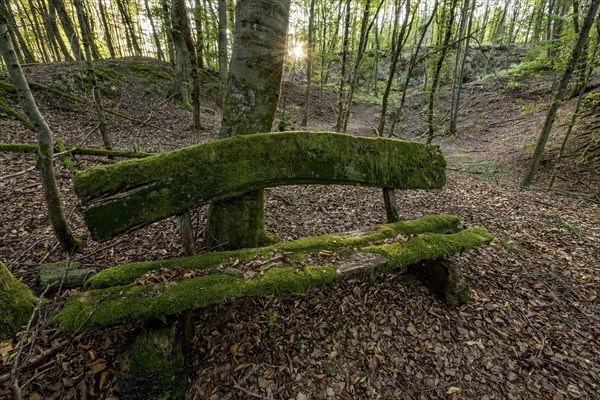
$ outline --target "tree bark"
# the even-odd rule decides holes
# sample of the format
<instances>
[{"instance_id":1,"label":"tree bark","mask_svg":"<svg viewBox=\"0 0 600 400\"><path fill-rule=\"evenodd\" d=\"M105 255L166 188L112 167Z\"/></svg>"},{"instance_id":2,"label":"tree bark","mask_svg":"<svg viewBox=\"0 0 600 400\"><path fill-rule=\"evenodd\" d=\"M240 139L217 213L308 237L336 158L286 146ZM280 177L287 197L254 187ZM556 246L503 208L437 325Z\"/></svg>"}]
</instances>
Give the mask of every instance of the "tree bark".
<instances>
[{"instance_id":1,"label":"tree bark","mask_svg":"<svg viewBox=\"0 0 600 400\"><path fill-rule=\"evenodd\" d=\"M156 29L152 15L149 5L148 0L144 0L144 4L147 16L151 26L153 38L155 43L157 55L157 57L160 61L164 61L165 59L164 55L158 34L157 33Z\"/></svg>"},{"instance_id":2,"label":"tree bark","mask_svg":"<svg viewBox=\"0 0 600 400\"><path fill-rule=\"evenodd\" d=\"M200 106L199 79L198 68L194 44L192 38L185 5L185 0L173 0L172 6L174 11L173 16L173 24L174 28L175 42L180 42L178 49L183 44L184 48L177 52L177 57L184 57L184 63L187 67L188 75L186 81L189 83L188 88L191 98L193 117L193 122L192 126L194 131L200 131L203 127L200 117Z\"/></svg>"},{"instance_id":3,"label":"tree bark","mask_svg":"<svg viewBox=\"0 0 600 400\"><path fill-rule=\"evenodd\" d=\"M112 37L109 26L107 22L107 18L106 11L104 4L103 5L104 0L98 0L98 4L100 12L101 21L104 31L104 38L107 44L109 52L110 58L115 58L116 56L114 47Z\"/></svg>"},{"instance_id":4,"label":"tree bark","mask_svg":"<svg viewBox=\"0 0 600 400\"><path fill-rule=\"evenodd\" d=\"M30 90L11 42L5 17L0 15L0 52L1 52L23 108L36 129L39 148L39 165L49 218L57 238L62 247L67 251L73 251L82 244L74 235L69 226L65 216L59 190L56 181L53 166L53 153L52 134L45 120L39 111Z\"/></svg>"},{"instance_id":5,"label":"tree bark","mask_svg":"<svg viewBox=\"0 0 600 400\"><path fill-rule=\"evenodd\" d=\"M64 1L62 0L51 0L59 16L62 26L69 41L70 46L76 61L81 61L83 54L76 31L70 18L66 11Z\"/></svg>"},{"instance_id":6,"label":"tree bark","mask_svg":"<svg viewBox=\"0 0 600 400\"><path fill-rule=\"evenodd\" d=\"M308 122L309 109L311 89L312 70L313 60L313 48L314 26L315 0L311 0L310 4L309 17L308 38L306 60L307 58L307 82L306 86L304 107L303 116L301 123L301 126L306 127Z\"/></svg>"},{"instance_id":7,"label":"tree bark","mask_svg":"<svg viewBox=\"0 0 600 400\"><path fill-rule=\"evenodd\" d=\"M219 137L227 137L271 131L272 125L279 99L289 17L290 0L240 0L237 4L235 24L235 37L231 63L229 68L228 89L225 97L223 118ZM209 247L222 246L226 248L254 247L266 240L266 233L264 229L264 195L262 189L233 199L220 201L212 204L209 213L205 230L205 244Z\"/></svg>"},{"instance_id":8,"label":"tree bark","mask_svg":"<svg viewBox=\"0 0 600 400\"><path fill-rule=\"evenodd\" d=\"M227 25L227 9L226 0L218 0L218 50L219 72L221 79L221 100L222 102L227 86L228 64L228 48Z\"/></svg>"},{"instance_id":9,"label":"tree bark","mask_svg":"<svg viewBox=\"0 0 600 400\"><path fill-rule=\"evenodd\" d=\"M427 140L427 144L431 143L434 137L435 133L434 117L435 111L434 109L436 96L443 64L448 51L448 47L452 34L452 30L454 23L455 10L458 2L458 0L449 0L449 17L445 24L443 40L440 44L441 46L441 50L434 68L434 74L432 79L427 110L428 133Z\"/></svg>"},{"instance_id":10,"label":"tree bark","mask_svg":"<svg viewBox=\"0 0 600 400\"><path fill-rule=\"evenodd\" d=\"M103 144L106 150L111 150L112 148L110 141L107 124L96 77L92 56L91 43L93 40L91 33L89 30L89 25L85 23L86 18L86 14L82 0L74 0L77 16L82 32L82 38L85 54L85 60L87 67L87 74L92 86L93 103L98 117L99 128L101 133Z\"/></svg>"},{"instance_id":11,"label":"tree bark","mask_svg":"<svg viewBox=\"0 0 600 400\"><path fill-rule=\"evenodd\" d=\"M336 126L336 132L343 132L343 119L345 114L346 84L346 72L348 56L350 21L350 12L351 0L346 1L344 32L342 50L342 58L340 76L340 82L338 92L339 99L338 100L338 112Z\"/></svg>"},{"instance_id":12,"label":"tree bark","mask_svg":"<svg viewBox=\"0 0 600 400\"><path fill-rule=\"evenodd\" d=\"M536 146L528 172L522 183L522 187L527 187L532 184L539 168L539 165L543 156L546 144L550 135L557 112L562 103L566 89L585 44L597 13L600 0L591 0L590 6L579 35L573 49L561 80L557 89L552 103L547 113L544 125Z\"/></svg>"}]
</instances>

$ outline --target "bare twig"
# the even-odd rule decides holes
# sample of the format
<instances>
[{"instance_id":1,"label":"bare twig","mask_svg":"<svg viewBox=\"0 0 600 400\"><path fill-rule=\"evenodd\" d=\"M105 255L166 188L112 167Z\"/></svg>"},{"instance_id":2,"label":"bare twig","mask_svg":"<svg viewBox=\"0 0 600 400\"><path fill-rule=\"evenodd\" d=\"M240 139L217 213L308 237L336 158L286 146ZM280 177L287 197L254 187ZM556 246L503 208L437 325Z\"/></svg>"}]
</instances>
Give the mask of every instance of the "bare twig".
<instances>
[{"instance_id":1,"label":"bare twig","mask_svg":"<svg viewBox=\"0 0 600 400\"><path fill-rule=\"evenodd\" d=\"M12 380L11 390L12 390L14 400L22 400L22 394L18 379L18 375L21 369L19 365L20 360L24 345L24 342L27 336L36 315L40 310L43 298L50 286L49 284L44 291L40 296L32 312L28 322L26 328L21 337L17 346L18 349L15 357L13 360L10 372L10 377Z\"/></svg>"},{"instance_id":2,"label":"bare twig","mask_svg":"<svg viewBox=\"0 0 600 400\"><path fill-rule=\"evenodd\" d=\"M254 393L238 385L237 382L234 382L234 388L241 391L246 394L254 398L255 398L263 400L275 400L274 398L259 394Z\"/></svg>"}]
</instances>

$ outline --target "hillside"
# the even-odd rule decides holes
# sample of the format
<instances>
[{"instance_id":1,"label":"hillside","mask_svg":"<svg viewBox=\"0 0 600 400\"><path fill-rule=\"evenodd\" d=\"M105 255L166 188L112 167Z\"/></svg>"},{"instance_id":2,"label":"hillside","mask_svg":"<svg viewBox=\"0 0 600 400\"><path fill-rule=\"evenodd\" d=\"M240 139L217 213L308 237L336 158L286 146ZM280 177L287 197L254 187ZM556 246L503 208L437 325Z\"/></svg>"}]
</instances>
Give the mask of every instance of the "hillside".
<instances>
[{"instance_id":1,"label":"hillside","mask_svg":"<svg viewBox=\"0 0 600 400\"><path fill-rule=\"evenodd\" d=\"M397 193L402 216L412 218L431 213L458 214L466 226L482 225L497 237L491 245L470 252L457 259L471 280L473 301L457 309L448 309L417 282L404 283L395 274L382 275L380 280L356 279L307 294L250 299L194 311L194 334L188 399L282 398L287 399L446 399L449 387L461 388L460 399L541 398L594 398L600 391L600 272L600 205L585 196L600 187L598 164L575 165L562 170L556 192L544 189L568 118L563 113L541 172L539 189L519 189L557 76L548 73L533 77L493 76L466 84L458 137L436 139L449 159L448 184L442 190ZM173 73L168 65L144 58L102 61L99 68L105 107L144 122L108 115L112 144L115 149L158 152L216 139L221 113L217 98L217 78L207 72L202 79L204 132L191 132L191 115L173 98ZM62 344L61 350L42 364L22 371L24 397L31 399L83 398L84 391L94 398L152 398L149 382L123 384L119 377L117 359L137 327L123 326L92 333L61 334L49 320L56 307L48 304L30 346L33 356ZM37 267L43 263L65 260L47 222L43 197L33 155L0 153L0 258L17 277L33 287ZM290 186L266 190L266 228L284 240L322 233L348 231L385 222L385 213L379 189L333 186ZM183 254L173 218L103 244L87 240L83 249L69 258L84 265L101 269L132 261L171 258ZM93 109L49 90L34 89L34 94L55 135L69 146L102 147ZM74 63L30 64L24 69L28 79L88 100L90 88ZM284 120L287 129L299 129L304 90L300 81L285 81L277 119ZM335 122L335 94L328 88L323 95L313 92L308 130L331 130ZM85 233L80 206L71 186L72 173L57 157L56 170L67 213L77 233ZM350 121L350 133L371 136L377 123L377 100L365 97L358 100ZM402 139L419 139L424 131L421 103L412 95L403 126L395 131ZM0 142L34 143L36 136L14 119L0 113ZM0 377L9 371L16 342L0 342ZM206 208L191 211L195 230L200 245ZM92 157L73 157L81 169L108 161ZM11 396L6 382L0 381L0 400ZM54 297L58 304L74 292L68 290ZM575 107L573 98L564 107L565 111ZM444 120L443 104L438 117Z\"/></svg>"}]
</instances>

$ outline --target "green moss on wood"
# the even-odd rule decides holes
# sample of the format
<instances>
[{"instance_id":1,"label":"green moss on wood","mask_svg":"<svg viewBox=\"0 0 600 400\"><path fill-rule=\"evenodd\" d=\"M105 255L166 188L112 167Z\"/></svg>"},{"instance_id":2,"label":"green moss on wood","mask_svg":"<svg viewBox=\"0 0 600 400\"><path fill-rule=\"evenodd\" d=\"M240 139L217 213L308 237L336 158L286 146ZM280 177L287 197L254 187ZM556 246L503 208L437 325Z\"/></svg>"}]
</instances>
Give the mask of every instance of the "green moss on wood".
<instances>
[{"instance_id":1,"label":"green moss on wood","mask_svg":"<svg viewBox=\"0 0 600 400\"><path fill-rule=\"evenodd\" d=\"M491 241L494 237L484 228L479 227L475 227L452 234L423 233L409 239L408 241L367 247L362 250L381 254L389 260L388 267L391 269L396 269L416 263L423 260L434 260L444 255L450 255L459 254L467 250Z\"/></svg>"},{"instance_id":2,"label":"green moss on wood","mask_svg":"<svg viewBox=\"0 0 600 400\"><path fill-rule=\"evenodd\" d=\"M368 138L321 132L287 132L249 135L219 140L166 153L140 160L129 160L109 166L94 168L76 175L74 179L75 191L84 203L94 202L85 213L86 223L95 239L103 240L179 213L194 207L267 187L294 184L347 184L404 189L427 189L443 187L445 180L445 161L438 148L411 142L379 138Z\"/></svg>"},{"instance_id":3,"label":"green moss on wood","mask_svg":"<svg viewBox=\"0 0 600 400\"><path fill-rule=\"evenodd\" d=\"M369 231L344 234L330 234L313 237L309 237L255 249L244 249L233 251L206 253L185 258L127 264L103 270L86 282L86 286L93 288L101 288L129 284L139 277L148 272L162 268L169 268L185 266L194 269L205 269L232 260L248 261L255 257L277 252L294 252L305 253L323 250L338 250L344 248L362 247L375 241L392 238L399 234L417 234L425 232L447 233L455 231L460 223L459 217L454 215L429 215L417 219L382 225Z\"/></svg>"},{"instance_id":4,"label":"green moss on wood","mask_svg":"<svg viewBox=\"0 0 600 400\"><path fill-rule=\"evenodd\" d=\"M12 336L23 328L27 323L34 308L35 297L29 288L15 278L10 272L4 264L0 261L0 342Z\"/></svg>"},{"instance_id":5,"label":"green moss on wood","mask_svg":"<svg viewBox=\"0 0 600 400\"><path fill-rule=\"evenodd\" d=\"M133 320L144 320L151 317L164 319L169 315L177 314L183 311L247 296L255 296L288 292L303 293L314 287L330 284L343 275L338 274L333 264L303 266L286 265L269 269L255 279L245 279L241 277L222 273L210 274L193 279L142 286L120 286L89 291L68 301L64 308L56 317L62 329L71 331L81 328L89 328L111 325ZM436 259L442 256L456 254L487 242L493 238L484 228L473 228L447 235L430 233L422 234L403 243L386 244L359 248L359 251L381 253L389 259L388 264L378 269L385 271L394 269L404 271L408 265L421 260Z\"/></svg>"}]
</instances>

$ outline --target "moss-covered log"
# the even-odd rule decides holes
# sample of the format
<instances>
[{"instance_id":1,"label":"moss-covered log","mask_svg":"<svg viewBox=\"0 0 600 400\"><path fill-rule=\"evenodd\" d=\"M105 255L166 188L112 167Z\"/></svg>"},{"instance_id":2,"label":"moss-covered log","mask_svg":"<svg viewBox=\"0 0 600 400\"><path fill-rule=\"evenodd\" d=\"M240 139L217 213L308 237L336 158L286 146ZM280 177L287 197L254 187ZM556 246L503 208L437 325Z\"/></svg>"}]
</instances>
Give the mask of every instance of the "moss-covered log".
<instances>
[{"instance_id":1,"label":"moss-covered log","mask_svg":"<svg viewBox=\"0 0 600 400\"><path fill-rule=\"evenodd\" d=\"M443 187L445 180L445 160L437 147L423 145L419 143L379 138L368 138L321 132L287 132L249 135L214 141L138 160L129 160L109 166L94 168L76 175L74 179L75 191L85 204L92 205L85 211L85 219L94 239L103 240L179 213L194 207L267 187L295 184L348 184L401 189L427 189Z\"/></svg>"},{"instance_id":2,"label":"moss-covered log","mask_svg":"<svg viewBox=\"0 0 600 400\"><path fill-rule=\"evenodd\" d=\"M409 266L424 260L436 260L441 257L456 254L488 242L494 238L483 228L472 228L448 234L430 232L411 234L405 232L423 232L434 223L430 218L420 220L384 225L368 233L323 236L306 238L276 246L254 249L247 249L236 252L211 253L175 260L161 262L132 264L101 273L89 281L90 285L101 286L115 282L129 282L140 276L133 284L90 290L70 300L56 318L65 330L106 326L134 320L143 320L153 317L161 319L188 310L216 303L230 301L240 297L282 293L286 292L303 293L312 288L332 283L353 273L367 271L392 271L407 272ZM161 267L173 271L178 269L185 272L180 279L154 284L146 284L149 274L143 274ZM456 226L457 217L452 216L439 216L439 228ZM459 291L468 290L460 286Z\"/></svg>"},{"instance_id":3,"label":"moss-covered log","mask_svg":"<svg viewBox=\"0 0 600 400\"><path fill-rule=\"evenodd\" d=\"M12 336L23 328L27 323L34 308L35 297L29 288L14 277L2 262L0 262L0 342Z\"/></svg>"}]
</instances>

